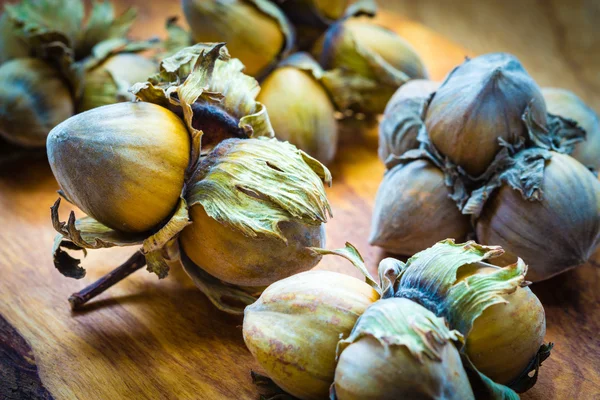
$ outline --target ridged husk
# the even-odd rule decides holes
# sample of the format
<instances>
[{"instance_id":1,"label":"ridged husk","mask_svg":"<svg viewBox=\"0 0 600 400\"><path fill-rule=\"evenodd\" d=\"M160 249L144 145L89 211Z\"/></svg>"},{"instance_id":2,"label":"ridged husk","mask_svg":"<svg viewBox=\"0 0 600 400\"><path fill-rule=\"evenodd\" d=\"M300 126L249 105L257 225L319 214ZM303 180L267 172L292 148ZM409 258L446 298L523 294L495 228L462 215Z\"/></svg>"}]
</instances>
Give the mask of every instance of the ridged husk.
<instances>
[{"instance_id":1,"label":"ridged husk","mask_svg":"<svg viewBox=\"0 0 600 400\"><path fill-rule=\"evenodd\" d=\"M550 88L543 88L542 92L547 106L548 112L573 121L586 133L585 141L576 144L574 150L570 155L587 167L595 171L600 170L600 119L598 115L577 96L574 93L564 89Z\"/></svg>"},{"instance_id":2,"label":"ridged husk","mask_svg":"<svg viewBox=\"0 0 600 400\"><path fill-rule=\"evenodd\" d=\"M309 269L318 263L320 256L314 254L308 247L323 247L325 238L322 226L331 212L324 190L323 182L331 184L331 176L324 166L290 144L271 139L232 139L224 141L202 160L189 183L187 197L194 223L185 230L181 237L182 248L190 259L205 271L219 279L232 284L248 286L264 286L295 273Z\"/></svg>"},{"instance_id":3,"label":"ridged husk","mask_svg":"<svg viewBox=\"0 0 600 400\"><path fill-rule=\"evenodd\" d=\"M585 263L596 246L600 233L600 185L595 176L580 163L571 157L563 154L552 152L542 152L533 150L520 153L517 165L492 181L501 187L496 192L494 186L482 189L480 199L489 199L483 207L476 225L477 239L484 243L494 243L503 246L507 252L506 259L513 259L518 255L529 261L530 271L528 278L533 281L540 281L551 277L575 266Z\"/></svg>"},{"instance_id":4,"label":"ridged husk","mask_svg":"<svg viewBox=\"0 0 600 400\"><path fill-rule=\"evenodd\" d=\"M466 373L463 368L459 352L453 343L462 343L463 337L459 332L448 328L443 319L411 300L400 298L390 298L378 301L371 305L358 320L349 337L339 342L338 349L338 362L335 373L335 380L331 398L339 400L368 399L396 399L400 398L423 399L475 399Z\"/></svg>"},{"instance_id":5,"label":"ridged husk","mask_svg":"<svg viewBox=\"0 0 600 400\"><path fill-rule=\"evenodd\" d=\"M308 53L295 53L282 62L261 84L261 91L256 99L267 107L272 125L278 139L288 141L325 164L331 163L337 150L338 129L334 106L325 88L321 83L323 71L316 61L312 59Z\"/></svg>"},{"instance_id":6,"label":"ridged husk","mask_svg":"<svg viewBox=\"0 0 600 400\"><path fill-rule=\"evenodd\" d=\"M425 111L431 96L439 87L440 83L422 79L414 79L404 84L396 91L387 104L381 121L379 125L379 141L378 156L385 164L391 156L399 157L409 150L419 148L418 136L420 131L425 129L424 121L425 117Z\"/></svg>"},{"instance_id":7,"label":"ridged husk","mask_svg":"<svg viewBox=\"0 0 600 400\"><path fill-rule=\"evenodd\" d=\"M488 344L488 352L500 354L514 351L512 342L503 340L502 334L505 328L502 324L487 324L484 329L497 330L493 332L473 331L478 318L485 318L486 311L493 311L494 306L514 302L520 313L529 314L529 302L519 302L519 297L510 297L526 284L524 278L528 268L521 259L503 268L494 268L490 271L478 268L483 261L501 256L504 252L500 246L483 246L471 241L463 244L455 244L453 240L445 240L411 257L406 264L392 259L386 259L381 262L379 272L384 281L384 297L393 296L411 299L448 321L450 327L462 333L468 345L470 335L495 337ZM515 358L506 359L499 356L498 361L503 360L512 363L508 365L492 365L491 371L501 376L503 372L512 370L524 360L525 370L514 373L510 387L520 391L526 390L535 384L540 363L549 355L545 346L535 349L543 338L539 331L544 325L543 309L538 305L532 314L514 317L499 310L500 318L533 325L516 328L514 334L522 333L525 337L518 339L525 341ZM477 398L500 399L518 399L514 391L492 380L478 370L478 365L469 357L468 348L462 347L463 362L468 371L472 386ZM488 362L483 364L487 368L491 367ZM534 376L529 376L530 371L535 371Z\"/></svg>"},{"instance_id":8,"label":"ridged husk","mask_svg":"<svg viewBox=\"0 0 600 400\"><path fill-rule=\"evenodd\" d=\"M224 2L217 2L210 0L183 0L182 5L184 14L191 29L192 36L195 42L226 42L229 49L235 57L240 59L246 67L245 73L257 77L263 77L283 58L290 53L293 46L295 36L293 27L281 10L268 0L236 0Z\"/></svg>"},{"instance_id":9,"label":"ridged husk","mask_svg":"<svg viewBox=\"0 0 600 400\"><path fill-rule=\"evenodd\" d=\"M369 242L394 254L411 255L433 245L438 241L448 238L465 239L471 228L468 216L462 215L449 195L448 189L445 184L443 172L426 160L417 160L399 164L387 171L377 193L373 212L371 232Z\"/></svg>"},{"instance_id":10,"label":"ridged husk","mask_svg":"<svg viewBox=\"0 0 600 400\"><path fill-rule=\"evenodd\" d=\"M398 88L410 79L428 77L422 62L411 45L392 31L359 18L349 18L340 21L330 27L313 49L316 58L326 71L323 77L323 82L328 88L338 108L342 110L351 110L368 114L382 113L387 102Z\"/></svg>"},{"instance_id":11,"label":"ridged husk","mask_svg":"<svg viewBox=\"0 0 600 400\"><path fill-rule=\"evenodd\" d=\"M336 363L336 346L341 337L348 336L359 317L367 307L378 299L379 295L372 287L358 279L343 274L327 271L307 271L274 283L265 290L257 302L247 307L244 315L243 334L246 345L255 358L271 379L288 393L302 400L319 400L327 397L330 386L333 382Z\"/></svg>"},{"instance_id":12,"label":"ridged husk","mask_svg":"<svg viewBox=\"0 0 600 400\"><path fill-rule=\"evenodd\" d=\"M26 147L41 147L45 145L48 132L62 121L73 115L74 111L73 99L69 88L58 71L46 62L33 58L22 58L9 61L0 66L0 81L4 83L0 87L0 136L12 143Z\"/></svg>"}]
</instances>

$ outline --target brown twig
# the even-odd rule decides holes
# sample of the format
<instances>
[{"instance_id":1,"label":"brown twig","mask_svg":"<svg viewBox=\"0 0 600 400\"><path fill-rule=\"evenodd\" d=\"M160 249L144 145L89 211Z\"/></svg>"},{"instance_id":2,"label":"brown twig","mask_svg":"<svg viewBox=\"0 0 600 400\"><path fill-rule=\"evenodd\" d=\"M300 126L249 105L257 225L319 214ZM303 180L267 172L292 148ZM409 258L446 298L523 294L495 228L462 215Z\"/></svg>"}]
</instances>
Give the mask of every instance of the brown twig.
<instances>
[{"instance_id":1,"label":"brown twig","mask_svg":"<svg viewBox=\"0 0 600 400\"><path fill-rule=\"evenodd\" d=\"M130 258L121 265L112 271L80 291L71 295L68 300L71 306L72 310L76 310L80 308L89 301L109 288L122 280L134 272L142 268L146 265L146 260L144 254L137 250Z\"/></svg>"}]
</instances>

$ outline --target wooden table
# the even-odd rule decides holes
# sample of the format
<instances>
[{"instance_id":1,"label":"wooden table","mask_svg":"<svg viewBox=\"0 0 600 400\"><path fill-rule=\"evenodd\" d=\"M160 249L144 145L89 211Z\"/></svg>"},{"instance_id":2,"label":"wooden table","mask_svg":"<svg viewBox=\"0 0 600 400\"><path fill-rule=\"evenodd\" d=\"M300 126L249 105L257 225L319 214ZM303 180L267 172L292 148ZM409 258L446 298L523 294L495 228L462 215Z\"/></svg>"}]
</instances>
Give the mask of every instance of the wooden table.
<instances>
[{"instance_id":1,"label":"wooden table","mask_svg":"<svg viewBox=\"0 0 600 400\"><path fill-rule=\"evenodd\" d=\"M162 282L144 271L138 272L92 302L84 311L72 313L66 300L68 295L103 275L128 257L132 248L92 251L85 261L89 273L81 282L64 278L53 267L50 251L54 232L51 226L49 209L56 198L57 185L44 159L37 159L21 165L0 166L0 365L0 397L19 398L16 391L11 397L10 390L19 385L26 398L89 399L151 398L180 399L257 399L257 391L251 382L249 371L258 367L242 343L241 319L219 313L195 287L182 270L175 270ZM524 395L523 399L600 399L600 293L600 270L592 263L532 287L546 308L548 329L546 340L557 343L552 356L543 366L537 386ZM383 253L367 244L374 195L385 169L376 157L377 137L372 129L359 138L343 138L340 151L332 169L335 184L328 192L335 216L327 225L328 248L339 248L348 240L359 248L373 272ZM394 29L415 45L435 79L440 79L469 52L421 25L387 13L378 19L381 23ZM137 26L138 35L149 34L163 24L157 16L162 5L149 1ZM358 276L351 266L340 259L326 257L317 268L335 270ZM163 16L177 14L177 4L164 4Z\"/></svg>"}]
</instances>

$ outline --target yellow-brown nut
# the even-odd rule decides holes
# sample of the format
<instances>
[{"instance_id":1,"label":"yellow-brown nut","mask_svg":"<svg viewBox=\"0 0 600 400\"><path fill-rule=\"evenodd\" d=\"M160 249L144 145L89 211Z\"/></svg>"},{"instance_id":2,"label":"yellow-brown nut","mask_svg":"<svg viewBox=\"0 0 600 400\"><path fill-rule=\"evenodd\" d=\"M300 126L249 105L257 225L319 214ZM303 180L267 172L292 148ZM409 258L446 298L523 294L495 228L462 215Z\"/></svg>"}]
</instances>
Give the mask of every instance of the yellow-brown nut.
<instances>
[{"instance_id":1,"label":"yellow-brown nut","mask_svg":"<svg viewBox=\"0 0 600 400\"><path fill-rule=\"evenodd\" d=\"M313 267L320 261L321 258L306 247L325 247L325 231L323 225L307 225L294 221L280 223L279 227L288 242L272 237L250 237L209 217L206 213L202 205L193 205L190 210L190 216L193 223L184 229L180 237L180 242L185 253L195 264L216 278L231 284L246 286L265 286L298 272L305 271Z\"/></svg>"},{"instance_id":2,"label":"yellow-brown nut","mask_svg":"<svg viewBox=\"0 0 600 400\"><path fill-rule=\"evenodd\" d=\"M475 319L471 330L466 338L466 352L472 362L479 371L494 381L504 385L510 384L524 372L536 355L544 340L546 325L544 308L535 294L527 287L518 287L513 293L502 295L506 302L493 305L483 311L481 315ZM459 270L460 277L459 281L475 273L482 274L488 274L498 270L496 268L472 264Z\"/></svg>"},{"instance_id":3,"label":"yellow-brown nut","mask_svg":"<svg viewBox=\"0 0 600 400\"><path fill-rule=\"evenodd\" d=\"M106 226L122 232L146 232L157 228L169 218L179 200L184 185L184 174L189 162L190 152L190 141L188 131L180 118L165 108L149 103L132 103L128 102L99 107L77 115L65 121L52 130L48 138L47 147L49 161L55 176L65 196L86 213Z\"/></svg>"},{"instance_id":4,"label":"yellow-brown nut","mask_svg":"<svg viewBox=\"0 0 600 400\"><path fill-rule=\"evenodd\" d=\"M243 327L244 340L248 348L271 379L288 393L303 400L320 400L328 397L329 387L333 383L336 364L336 347L340 338L347 337L359 317L379 296L375 290L363 281L343 274L326 271L310 271L298 274L272 284L263 293L257 302L246 308Z\"/></svg>"},{"instance_id":5,"label":"yellow-brown nut","mask_svg":"<svg viewBox=\"0 0 600 400\"><path fill-rule=\"evenodd\" d=\"M245 73L254 76L259 75L275 62L286 45L286 38L277 19L260 9L254 1L248 0L215 1L210 0L182 0L183 11L192 33L193 39L197 42L226 42L230 53L242 61L246 68ZM282 13L280 18L285 19Z\"/></svg>"},{"instance_id":6,"label":"yellow-brown nut","mask_svg":"<svg viewBox=\"0 0 600 400\"><path fill-rule=\"evenodd\" d=\"M527 279L534 282L546 279L586 262L596 246L600 233L600 183L595 176L580 163L568 155L552 152L552 157L546 164L541 187L542 195L540 200L525 200L521 193L504 184L486 203L476 225L476 232L479 242L500 245L506 250L506 254L497 260L513 262L519 257L526 261L529 267Z\"/></svg>"},{"instance_id":7,"label":"yellow-brown nut","mask_svg":"<svg viewBox=\"0 0 600 400\"><path fill-rule=\"evenodd\" d=\"M325 89L311 71L304 70L293 65L283 65L272 72L263 82L257 100L267 106L271 123L278 139L288 141L325 164L330 163L335 155L337 147L338 130L334 106ZM314 62L309 56L303 53L297 53L289 58L300 57L308 57L310 61Z\"/></svg>"},{"instance_id":8,"label":"yellow-brown nut","mask_svg":"<svg viewBox=\"0 0 600 400\"><path fill-rule=\"evenodd\" d=\"M501 148L501 140L514 145L528 137L528 131L522 117L529 106L532 119L545 128L547 122L546 107L539 87L515 57L504 53L491 53L468 60L451 72L432 98L426 113L426 126L432 143L440 152L473 176L478 176L485 172Z\"/></svg>"},{"instance_id":9,"label":"yellow-brown nut","mask_svg":"<svg viewBox=\"0 0 600 400\"><path fill-rule=\"evenodd\" d=\"M0 66L0 131L0 136L11 142L21 146L32 147L43 147L49 132L58 124L73 115L74 107L70 89L57 70L48 64L40 60L32 58L23 58L10 60Z\"/></svg>"},{"instance_id":10,"label":"yellow-brown nut","mask_svg":"<svg viewBox=\"0 0 600 400\"><path fill-rule=\"evenodd\" d=\"M377 193L373 214L371 232L369 242L394 254L411 255L425 249L446 238L455 238L461 242L471 230L468 216L461 214L453 200L449 197L449 193L444 181L444 176L443 172L426 160L416 160L403 165L398 165L387 171Z\"/></svg>"}]
</instances>

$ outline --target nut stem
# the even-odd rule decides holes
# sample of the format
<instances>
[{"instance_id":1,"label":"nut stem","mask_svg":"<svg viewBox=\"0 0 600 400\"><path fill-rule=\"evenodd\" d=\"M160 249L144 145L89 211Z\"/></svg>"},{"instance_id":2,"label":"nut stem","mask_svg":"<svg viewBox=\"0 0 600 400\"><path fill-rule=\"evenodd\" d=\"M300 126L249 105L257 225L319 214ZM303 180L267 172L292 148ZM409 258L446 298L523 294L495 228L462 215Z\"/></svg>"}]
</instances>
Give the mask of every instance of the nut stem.
<instances>
[{"instance_id":1,"label":"nut stem","mask_svg":"<svg viewBox=\"0 0 600 400\"><path fill-rule=\"evenodd\" d=\"M82 290L71 295L68 300L71 306L72 310L78 310L86 303L112 286L124 279L132 273L140 269L146 265L146 260L144 254L137 250L130 258L118 267Z\"/></svg>"}]
</instances>

